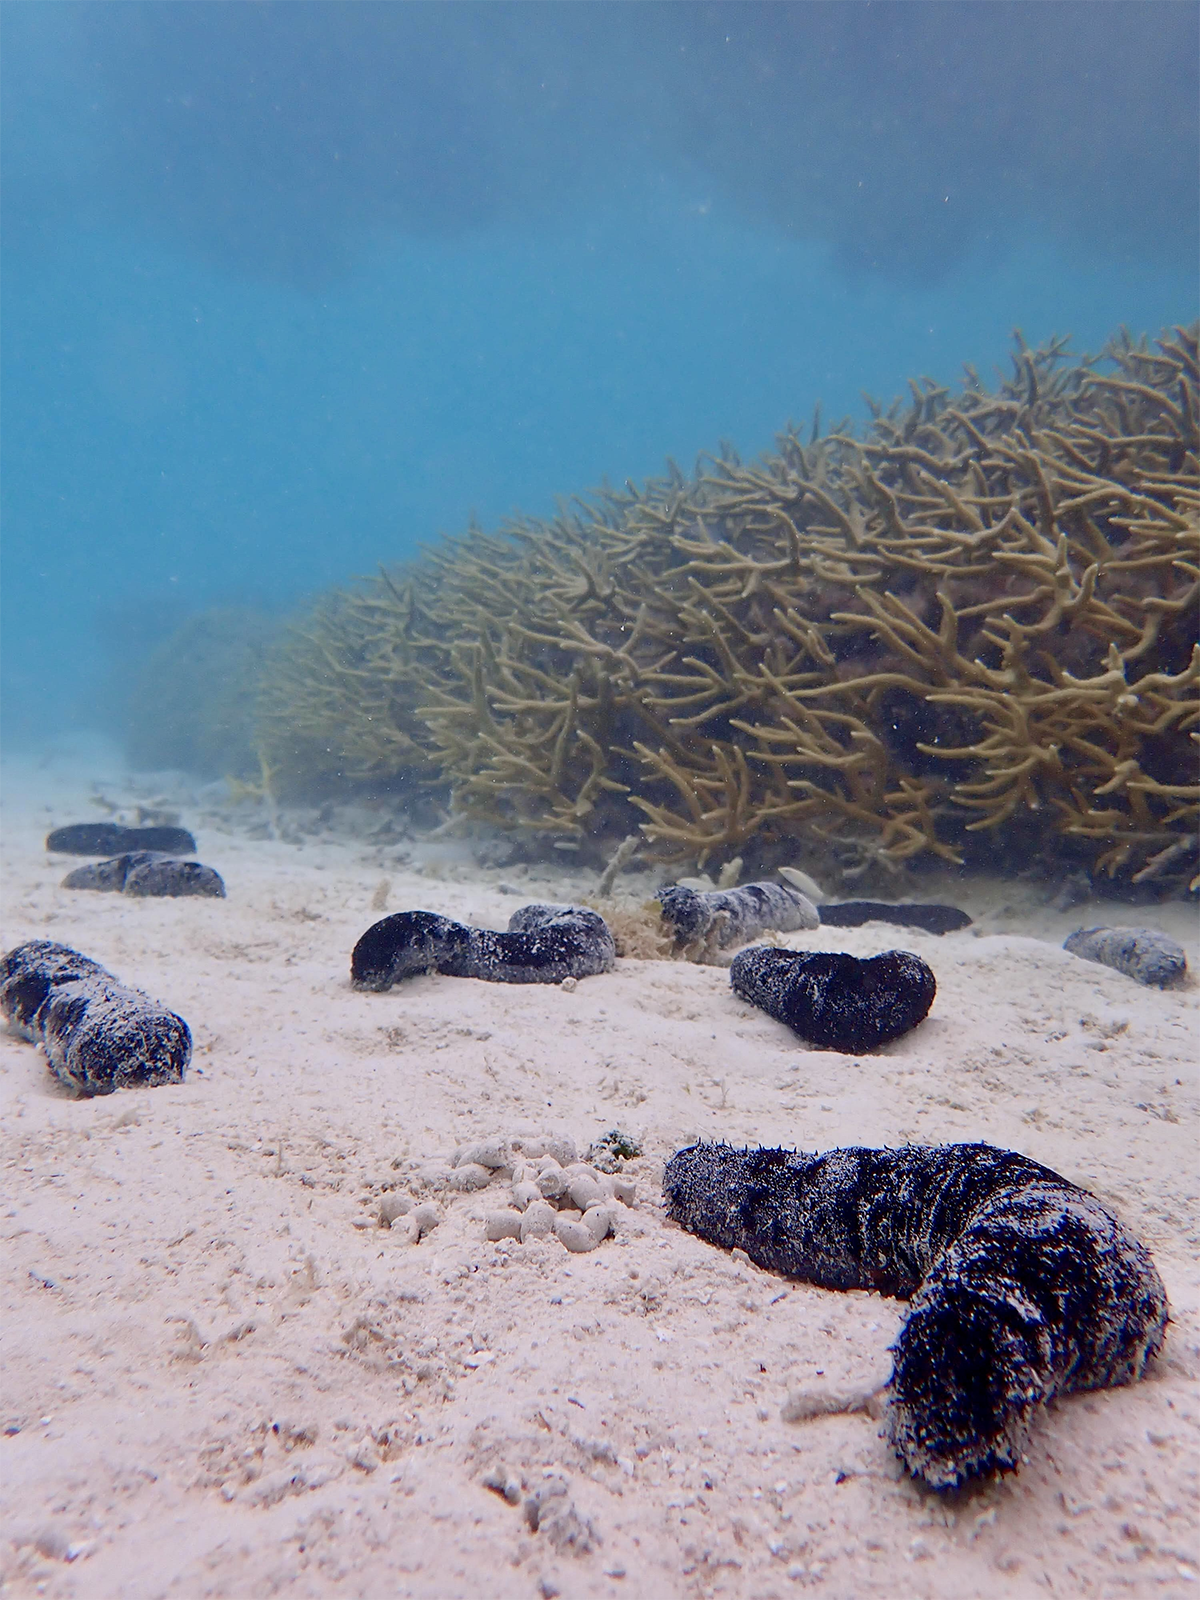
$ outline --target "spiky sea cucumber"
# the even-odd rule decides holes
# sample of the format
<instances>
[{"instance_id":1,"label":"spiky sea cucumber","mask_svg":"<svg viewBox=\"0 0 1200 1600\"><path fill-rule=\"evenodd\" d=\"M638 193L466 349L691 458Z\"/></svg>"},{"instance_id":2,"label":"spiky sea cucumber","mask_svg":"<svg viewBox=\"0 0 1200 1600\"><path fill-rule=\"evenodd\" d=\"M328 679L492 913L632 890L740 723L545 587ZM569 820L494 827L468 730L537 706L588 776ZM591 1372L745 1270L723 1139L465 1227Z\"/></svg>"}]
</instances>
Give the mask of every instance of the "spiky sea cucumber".
<instances>
[{"instance_id":1,"label":"spiky sea cucumber","mask_svg":"<svg viewBox=\"0 0 1200 1600\"><path fill-rule=\"evenodd\" d=\"M225 897L225 884L213 867L153 851L136 851L74 869L63 880L62 887L71 889L122 892L134 897L181 897L190 896Z\"/></svg>"},{"instance_id":2,"label":"spiky sea cucumber","mask_svg":"<svg viewBox=\"0 0 1200 1600\"><path fill-rule=\"evenodd\" d=\"M938 903L887 903L871 901L845 901L836 903L824 902L819 913L822 926L857 927L871 921L880 921L894 926L915 927L938 936L970 926L973 918L957 907Z\"/></svg>"},{"instance_id":3,"label":"spiky sea cucumber","mask_svg":"<svg viewBox=\"0 0 1200 1600\"><path fill-rule=\"evenodd\" d=\"M663 888L655 896L673 933L677 950L695 951L728 949L746 943L770 929L781 932L811 930L819 927L820 919L816 907L803 894L788 885L758 881L732 890L696 891L677 884Z\"/></svg>"},{"instance_id":4,"label":"spiky sea cucumber","mask_svg":"<svg viewBox=\"0 0 1200 1600\"><path fill-rule=\"evenodd\" d=\"M15 947L0 962L0 1010L18 1035L43 1045L51 1068L58 1079L84 1096L107 1094L121 1087L150 1086L183 1080L193 1045L188 1025L181 1017L121 983L95 961L58 942L36 940Z\"/></svg>"},{"instance_id":5,"label":"spiky sea cucumber","mask_svg":"<svg viewBox=\"0 0 1200 1600\"><path fill-rule=\"evenodd\" d=\"M936 980L930 967L918 956L908 951L888 951L866 960L842 953L793 951L772 946L754 946L734 956L729 976L735 993L790 1027L807 1042L851 1054L872 1049L902 1037L926 1018L936 994Z\"/></svg>"},{"instance_id":6,"label":"spiky sea cucumber","mask_svg":"<svg viewBox=\"0 0 1200 1600\"><path fill-rule=\"evenodd\" d=\"M615 961L615 945L610 931L600 914L581 906L531 904L515 911L505 932L474 928L424 910L399 912L374 923L357 942L352 955L351 980L356 988L383 992L406 977L431 973L509 983L551 983L607 972Z\"/></svg>"},{"instance_id":7,"label":"spiky sea cucumber","mask_svg":"<svg viewBox=\"0 0 1200 1600\"><path fill-rule=\"evenodd\" d=\"M90 823L69 824L54 830L46 837L45 848L50 852L111 857L119 854L140 851L161 852L176 856L194 854L197 848L195 839L188 830L173 826L130 827L108 822Z\"/></svg>"},{"instance_id":8,"label":"spiky sea cucumber","mask_svg":"<svg viewBox=\"0 0 1200 1600\"><path fill-rule=\"evenodd\" d=\"M1096 927L1074 931L1064 942L1063 948L1078 957L1106 965L1148 986L1166 987L1182 978L1187 969L1186 953L1179 943L1157 930L1125 927Z\"/></svg>"},{"instance_id":9,"label":"spiky sea cucumber","mask_svg":"<svg viewBox=\"0 0 1200 1600\"><path fill-rule=\"evenodd\" d=\"M896 1341L887 1395L887 1434L910 1474L936 1489L952 1489L972 1477L1016 1468L1026 1447L1030 1425L1056 1395L1135 1382L1162 1345L1169 1313L1165 1290L1149 1253L1086 1191L1023 1155L982 1144L836 1149L822 1154L701 1144L680 1150L667 1165L663 1182L670 1218L714 1245L742 1249L760 1266L828 1288L873 1290L912 1302Z\"/></svg>"}]
</instances>

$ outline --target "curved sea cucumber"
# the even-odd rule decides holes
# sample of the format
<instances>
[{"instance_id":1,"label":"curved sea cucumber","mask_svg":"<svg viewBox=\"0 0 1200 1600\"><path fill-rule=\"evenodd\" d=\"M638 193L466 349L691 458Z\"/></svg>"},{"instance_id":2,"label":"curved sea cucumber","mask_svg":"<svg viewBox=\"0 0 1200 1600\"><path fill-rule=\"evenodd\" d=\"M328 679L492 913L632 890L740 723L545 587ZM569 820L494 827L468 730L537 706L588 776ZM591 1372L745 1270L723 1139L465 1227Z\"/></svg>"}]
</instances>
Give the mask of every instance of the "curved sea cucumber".
<instances>
[{"instance_id":1,"label":"curved sea cucumber","mask_svg":"<svg viewBox=\"0 0 1200 1600\"><path fill-rule=\"evenodd\" d=\"M136 851L74 869L63 879L62 888L122 892L135 897L172 897L195 896L225 897L225 886L219 874L212 868L200 863L153 851Z\"/></svg>"},{"instance_id":2,"label":"curved sea cucumber","mask_svg":"<svg viewBox=\"0 0 1200 1600\"><path fill-rule=\"evenodd\" d=\"M873 1290L912 1302L895 1344L887 1397L888 1437L910 1473L938 1490L956 1487L969 1477L1016 1468L1037 1411L1060 1393L1130 1384L1161 1347L1169 1314L1165 1290L1150 1255L1089 1193L1018 1153L979 1144L840 1149L821 1154L700 1144L676 1153L663 1176L669 1216L712 1244L742 1249L760 1266L829 1288Z\"/></svg>"},{"instance_id":3,"label":"curved sea cucumber","mask_svg":"<svg viewBox=\"0 0 1200 1600\"><path fill-rule=\"evenodd\" d=\"M856 900L837 903L822 903L819 912L822 926L857 927L873 920L903 927L916 927L937 936L972 925L972 918L957 907L935 903L894 904L871 901Z\"/></svg>"},{"instance_id":4,"label":"curved sea cucumber","mask_svg":"<svg viewBox=\"0 0 1200 1600\"><path fill-rule=\"evenodd\" d=\"M677 950L702 951L730 948L748 942L770 929L781 932L813 930L821 923L816 907L803 894L788 885L758 881L735 889L700 892L676 884L662 889L656 894L663 916L673 930Z\"/></svg>"},{"instance_id":5,"label":"curved sea cucumber","mask_svg":"<svg viewBox=\"0 0 1200 1600\"><path fill-rule=\"evenodd\" d=\"M191 1033L184 1019L122 984L95 961L59 943L37 940L16 947L0 961L0 1010L22 1037L42 1044L52 1070L61 1081L86 1096L111 1093L117 1088L182 1081L192 1051Z\"/></svg>"},{"instance_id":6,"label":"curved sea cucumber","mask_svg":"<svg viewBox=\"0 0 1200 1600\"><path fill-rule=\"evenodd\" d=\"M793 1029L803 1040L850 1054L872 1049L902 1037L926 1018L936 994L936 978L926 962L912 952L891 950L866 960L840 953L792 951L771 946L754 946L735 955L729 971L734 992Z\"/></svg>"},{"instance_id":7,"label":"curved sea cucumber","mask_svg":"<svg viewBox=\"0 0 1200 1600\"><path fill-rule=\"evenodd\" d=\"M554 983L610 971L615 959L615 945L603 917L586 907L532 904L515 911L505 932L474 928L435 913L419 910L396 913L373 924L356 943L352 956L351 977L354 987L381 992L407 977L429 972L509 983Z\"/></svg>"},{"instance_id":8,"label":"curved sea cucumber","mask_svg":"<svg viewBox=\"0 0 1200 1600\"><path fill-rule=\"evenodd\" d=\"M109 857L136 851L151 851L177 855L195 854L197 848L195 839L187 829L171 826L128 827L108 822L71 824L55 829L46 837L46 851L72 854Z\"/></svg>"},{"instance_id":9,"label":"curved sea cucumber","mask_svg":"<svg viewBox=\"0 0 1200 1600\"><path fill-rule=\"evenodd\" d=\"M1121 927L1097 927L1074 931L1064 942L1063 949L1079 957L1106 965L1146 985L1164 987L1176 981L1186 973L1187 961L1183 946L1157 930Z\"/></svg>"}]
</instances>

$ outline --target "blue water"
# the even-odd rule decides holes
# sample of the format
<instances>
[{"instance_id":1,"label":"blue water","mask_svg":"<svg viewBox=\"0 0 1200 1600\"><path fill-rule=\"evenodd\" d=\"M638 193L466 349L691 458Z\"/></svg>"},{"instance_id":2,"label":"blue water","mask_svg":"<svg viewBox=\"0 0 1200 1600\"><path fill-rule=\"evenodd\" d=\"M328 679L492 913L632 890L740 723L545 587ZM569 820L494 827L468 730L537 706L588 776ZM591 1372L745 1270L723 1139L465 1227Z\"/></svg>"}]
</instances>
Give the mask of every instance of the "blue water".
<instances>
[{"instance_id":1,"label":"blue water","mask_svg":"<svg viewBox=\"0 0 1200 1600\"><path fill-rule=\"evenodd\" d=\"M764 449L789 418L863 416L861 390L887 399L918 373L953 381L967 360L987 375L1003 361L1015 325L1033 342L1059 332L1094 350L1121 323L1140 331L1196 317L1196 7L1191 4L615 5L35 4L4 7L3 516L3 735L21 745L112 718L107 677L194 609L231 599L278 610L478 518L486 526L609 479L642 478L728 439L745 455Z\"/></svg>"}]
</instances>

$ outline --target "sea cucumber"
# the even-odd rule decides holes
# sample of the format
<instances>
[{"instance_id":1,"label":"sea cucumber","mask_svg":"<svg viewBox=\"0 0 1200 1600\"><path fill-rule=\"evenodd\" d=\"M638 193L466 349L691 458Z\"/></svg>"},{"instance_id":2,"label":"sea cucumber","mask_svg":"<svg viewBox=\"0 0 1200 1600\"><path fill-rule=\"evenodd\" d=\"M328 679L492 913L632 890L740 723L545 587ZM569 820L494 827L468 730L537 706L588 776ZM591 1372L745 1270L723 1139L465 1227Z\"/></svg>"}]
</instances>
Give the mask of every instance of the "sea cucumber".
<instances>
[{"instance_id":1,"label":"sea cucumber","mask_svg":"<svg viewBox=\"0 0 1200 1600\"><path fill-rule=\"evenodd\" d=\"M843 953L792 951L771 946L754 946L735 955L729 973L734 992L790 1027L809 1043L854 1054L891 1042L915 1028L927 1016L936 994L936 978L926 962L912 952L892 950L865 960Z\"/></svg>"},{"instance_id":2,"label":"sea cucumber","mask_svg":"<svg viewBox=\"0 0 1200 1600\"><path fill-rule=\"evenodd\" d=\"M191 1033L184 1019L122 984L94 960L54 941L34 940L12 949L0 963L0 1010L21 1037L43 1044L51 1069L60 1081L86 1096L111 1093L117 1088L182 1081L192 1051Z\"/></svg>"},{"instance_id":3,"label":"sea cucumber","mask_svg":"<svg viewBox=\"0 0 1200 1600\"><path fill-rule=\"evenodd\" d=\"M1087 1192L1023 1155L982 1144L839 1149L820 1154L702 1144L679 1151L667 1165L663 1183L670 1217L710 1243L743 1250L760 1266L828 1288L873 1290L912 1302L894 1346L886 1413L889 1438L910 1473L936 1489L951 1489L971 1477L1017 1467L1037 1411L1060 1393L1130 1384L1161 1347L1169 1314L1165 1290L1149 1253Z\"/></svg>"},{"instance_id":4,"label":"sea cucumber","mask_svg":"<svg viewBox=\"0 0 1200 1600\"><path fill-rule=\"evenodd\" d=\"M177 855L194 854L197 848L195 839L187 829L171 826L128 827L108 822L71 824L55 829L47 837L45 844L47 851L72 854L109 857L135 851L151 851Z\"/></svg>"},{"instance_id":5,"label":"sea cucumber","mask_svg":"<svg viewBox=\"0 0 1200 1600\"><path fill-rule=\"evenodd\" d=\"M1157 930L1121 927L1097 927L1077 930L1064 941L1063 949L1081 958L1106 965L1148 986L1164 987L1180 979L1187 971L1186 955L1182 945Z\"/></svg>"},{"instance_id":6,"label":"sea cucumber","mask_svg":"<svg viewBox=\"0 0 1200 1600\"><path fill-rule=\"evenodd\" d=\"M858 900L821 904L819 911L822 926L857 927L873 920L902 927L916 927L937 936L971 926L972 918L957 907L936 903L893 904L871 901Z\"/></svg>"},{"instance_id":7,"label":"sea cucumber","mask_svg":"<svg viewBox=\"0 0 1200 1600\"><path fill-rule=\"evenodd\" d=\"M407 977L429 972L508 983L552 983L606 972L614 966L615 948L611 933L600 914L580 906L530 904L515 911L505 932L474 928L435 913L419 910L396 913L373 924L356 943L352 956L351 981L356 988L381 992Z\"/></svg>"},{"instance_id":8,"label":"sea cucumber","mask_svg":"<svg viewBox=\"0 0 1200 1600\"><path fill-rule=\"evenodd\" d=\"M172 897L195 896L225 897L225 885L219 874L212 868L200 863L153 851L136 851L74 869L63 879L62 888L122 892L135 897Z\"/></svg>"},{"instance_id":9,"label":"sea cucumber","mask_svg":"<svg viewBox=\"0 0 1200 1600\"><path fill-rule=\"evenodd\" d=\"M819 927L820 919L816 908L801 892L785 884L758 881L735 889L698 892L678 884L661 889L656 897L673 932L677 949L697 954L747 943L769 929L781 932L809 930Z\"/></svg>"}]
</instances>

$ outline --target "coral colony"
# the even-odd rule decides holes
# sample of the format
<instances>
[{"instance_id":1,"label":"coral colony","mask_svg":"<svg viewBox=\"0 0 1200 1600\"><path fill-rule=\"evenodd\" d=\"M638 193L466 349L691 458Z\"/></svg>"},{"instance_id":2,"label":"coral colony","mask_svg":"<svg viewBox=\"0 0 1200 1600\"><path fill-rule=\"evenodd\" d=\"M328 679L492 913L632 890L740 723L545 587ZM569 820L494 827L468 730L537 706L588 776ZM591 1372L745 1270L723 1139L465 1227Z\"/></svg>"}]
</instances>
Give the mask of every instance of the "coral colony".
<instances>
[{"instance_id":1,"label":"coral colony","mask_svg":"<svg viewBox=\"0 0 1200 1600\"><path fill-rule=\"evenodd\" d=\"M265 773L282 790L334 779L448 785L453 813L566 841L619 840L640 826L647 854L700 863L807 839L845 866L995 859L997 851L1051 847L1102 874L1172 887L1195 876L1198 804L1194 765L1200 662L1193 626L1200 579L1196 328L1171 330L1153 347L1120 337L1098 358L1069 363L1059 342L1035 351L1018 340L1012 377L990 392L971 369L961 394L924 380L859 438L844 429L805 442L792 430L759 462L703 458L696 472L571 502L550 522L530 520L444 542L407 567L326 597L288 633L266 669L259 730Z\"/></svg>"}]
</instances>

